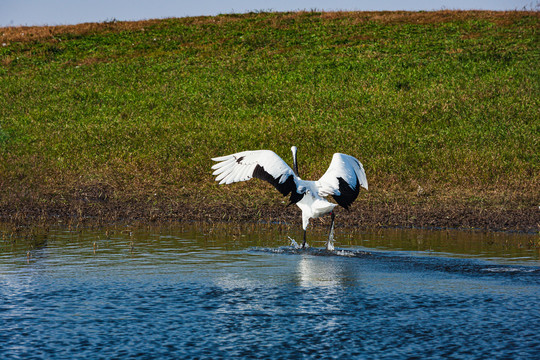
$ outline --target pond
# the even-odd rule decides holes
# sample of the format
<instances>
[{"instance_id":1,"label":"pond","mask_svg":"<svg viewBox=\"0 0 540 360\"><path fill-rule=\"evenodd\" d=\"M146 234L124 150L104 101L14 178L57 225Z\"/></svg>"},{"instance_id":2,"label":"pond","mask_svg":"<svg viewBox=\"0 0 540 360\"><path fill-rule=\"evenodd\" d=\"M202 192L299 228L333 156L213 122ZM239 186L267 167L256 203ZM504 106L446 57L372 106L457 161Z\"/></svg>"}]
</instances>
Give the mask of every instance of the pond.
<instances>
[{"instance_id":1,"label":"pond","mask_svg":"<svg viewBox=\"0 0 540 360\"><path fill-rule=\"evenodd\" d=\"M398 358L531 359L540 354L540 238L536 235L442 231L389 230L358 231L336 228L336 251L323 251L325 234L318 230L308 232L309 249L300 250L291 245L291 239L302 239L302 233L295 228L282 225L211 225L193 224L153 228L149 227L71 228L29 229L21 233L7 227L0 230L0 354L2 359L172 358L319 358L394 359Z\"/></svg>"}]
</instances>

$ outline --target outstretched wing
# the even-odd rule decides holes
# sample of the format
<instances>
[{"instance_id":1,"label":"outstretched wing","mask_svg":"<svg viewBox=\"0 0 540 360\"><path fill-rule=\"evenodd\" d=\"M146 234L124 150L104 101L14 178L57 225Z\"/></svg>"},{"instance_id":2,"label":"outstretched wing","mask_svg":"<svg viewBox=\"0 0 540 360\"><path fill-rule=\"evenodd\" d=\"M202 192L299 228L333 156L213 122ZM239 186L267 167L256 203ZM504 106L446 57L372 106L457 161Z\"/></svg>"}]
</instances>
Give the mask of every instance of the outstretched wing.
<instances>
[{"instance_id":1,"label":"outstretched wing","mask_svg":"<svg viewBox=\"0 0 540 360\"><path fill-rule=\"evenodd\" d=\"M266 181L273 185L279 192L285 196L291 194L290 199L291 203L297 203L304 195L297 192L297 185L295 181L296 177L292 169L276 154L272 151L268 150L258 150L256 151L246 151L220 157L212 158L212 160L218 162L212 168L219 184L228 184L241 181L246 181L252 178L258 178Z\"/></svg>"},{"instance_id":2,"label":"outstretched wing","mask_svg":"<svg viewBox=\"0 0 540 360\"><path fill-rule=\"evenodd\" d=\"M326 172L316 183L320 196L325 196L332 195L338 204L346 209L350 206L357 197L361 186L368 190L368 185L364 169L361 163L355 158L349 155L339 153L335 153L333 157L330 165Z\"/></svg>"}]
</instances>

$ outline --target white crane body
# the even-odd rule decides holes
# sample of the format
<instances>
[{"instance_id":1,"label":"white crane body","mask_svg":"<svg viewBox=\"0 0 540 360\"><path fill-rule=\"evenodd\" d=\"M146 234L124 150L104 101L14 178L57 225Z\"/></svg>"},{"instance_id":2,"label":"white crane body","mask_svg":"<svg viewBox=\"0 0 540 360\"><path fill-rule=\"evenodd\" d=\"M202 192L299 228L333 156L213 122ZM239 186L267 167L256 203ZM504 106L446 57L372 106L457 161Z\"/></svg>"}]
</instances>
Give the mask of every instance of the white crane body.
<instances>
[{"instance_id":1,"label":"white crane body","mask_svg":"<svg viewBox=\"0 0 540 360\"><path fill-rule=\"evenodd\" d=\"M304 195L301 200L295 204L302 210L302 226L305 231L308 227L310 218L318 218L331 212L337 204L332 203L320 196L317 186L317 182L313 181L306 181L298 178L296 181L300 188L305 189Z\"/></svg>"}]
</instances>

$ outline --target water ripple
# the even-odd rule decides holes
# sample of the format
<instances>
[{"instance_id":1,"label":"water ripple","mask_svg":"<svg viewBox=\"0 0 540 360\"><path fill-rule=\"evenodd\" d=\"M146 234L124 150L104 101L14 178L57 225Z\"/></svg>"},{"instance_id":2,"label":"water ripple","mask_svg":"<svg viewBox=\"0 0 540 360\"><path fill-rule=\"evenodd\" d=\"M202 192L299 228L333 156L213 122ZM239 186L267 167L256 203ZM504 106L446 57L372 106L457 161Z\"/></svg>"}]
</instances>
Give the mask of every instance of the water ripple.
<instances>
[{"instance_id":1,"label":"water ripple","mask_svg":"<svg viewBox=\"0 0 540 360\"><path fill-rule=\"evenodd\" d=\"M266 246L250 247L253 240L231 247L232 238L223 245L183 233L177 237L152 234L132 245L122 232L116 240L95 240L55 244L52 234L48 246L32 250L32 258L26 259L26 251L0 253L0 352L2 359L165 358L267 358L394 359L398 358L463 359L533 359L540 353L540 267L502 264L480 259L466 259L399 251L383 251L361 248L335 249ZM93 242L100 243L95 252Z\"/></svg>"}]
</instances>

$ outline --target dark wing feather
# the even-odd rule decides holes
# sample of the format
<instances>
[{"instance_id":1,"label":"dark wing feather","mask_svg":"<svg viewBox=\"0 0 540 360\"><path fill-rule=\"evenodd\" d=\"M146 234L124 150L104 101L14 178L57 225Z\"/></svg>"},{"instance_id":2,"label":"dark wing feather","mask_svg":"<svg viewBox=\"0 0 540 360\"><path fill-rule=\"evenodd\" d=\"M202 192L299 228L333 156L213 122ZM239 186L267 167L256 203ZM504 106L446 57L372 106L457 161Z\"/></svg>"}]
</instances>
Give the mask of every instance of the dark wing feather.
<instances>
[{"instance_id":1,"label":"dark wing feather","mask_svg":"<svg viewBox=\"0 0 540 360\"><path fill-rule=\"evenodd\" d=\"M304 195L297 193L297 186L294 180L294 175L289 175L285 181L280 183L279 179L274 178L272 175L265 171L264 167L260 165L256 165L253 173L253 177L266 181L273 185L283 196L287 196L290 192L290 201L289 205L294 204L301 200Z\"/></svg>"},{"instance_id":2,"label":"dark wing feather","mask_svg":"<svg viewBox=\"0 0 540 360\"><path fill-rule=\"evenodd\" d=\"M348 210L349 210L349 207L359 195L360 186L357 186L356 189L351 188L351 187L342 177L337 178L339 185L339 191L340 195L332 195L335 201L341 206Z\"/></svg>"}]
</instances>

